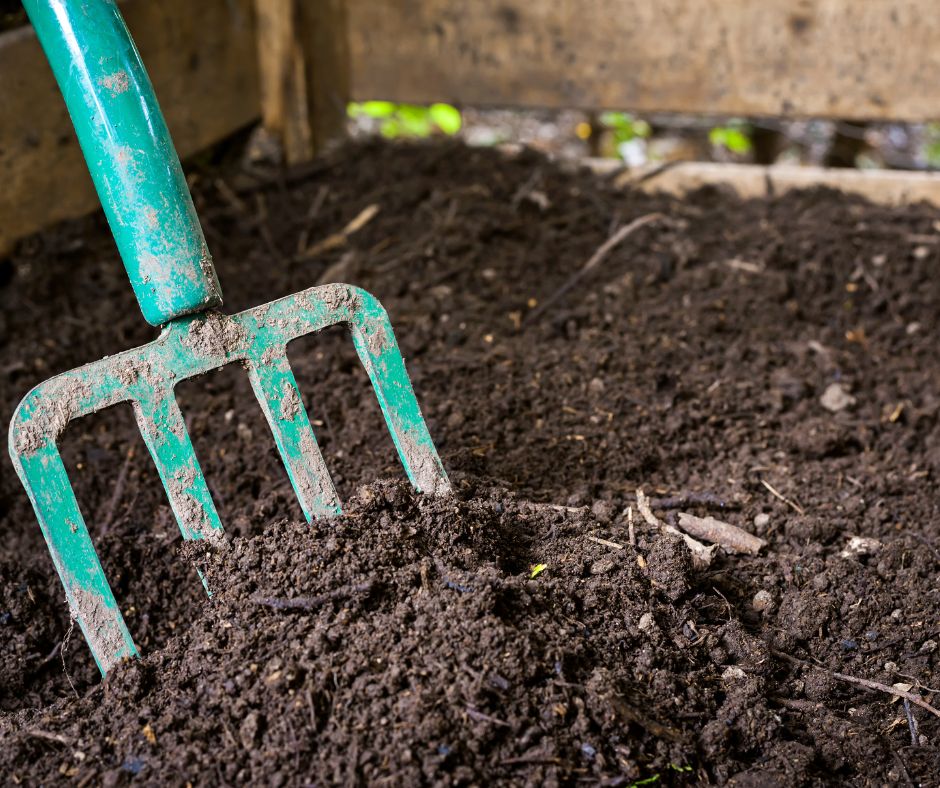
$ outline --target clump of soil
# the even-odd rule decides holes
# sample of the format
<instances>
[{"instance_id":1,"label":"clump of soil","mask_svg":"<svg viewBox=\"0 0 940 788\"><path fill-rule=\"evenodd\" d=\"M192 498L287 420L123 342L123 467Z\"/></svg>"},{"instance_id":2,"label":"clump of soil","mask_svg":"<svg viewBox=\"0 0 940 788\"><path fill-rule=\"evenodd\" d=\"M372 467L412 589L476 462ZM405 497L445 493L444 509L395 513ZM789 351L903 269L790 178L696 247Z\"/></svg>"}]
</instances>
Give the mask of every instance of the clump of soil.
<instances>
[{"instance_id":1,"label":"clump of soil","mask_svg":"<svg viewBox=\"0 0 940 788\"><path fill-rule=\"evenodd\" d=\"M257 182L221 167L191 174L201 215L231 312L325 281L346 281L374 292L388 309L426 418L457 491L454 498L423 498L384 478L402 477L381 414L345 333L330 332L296 343L289 352L312 422L349 516L306 527L242 370L228 369L178 388L178 398L231 541L217 553L185 550L129 410L116 409L71 424L61 450L108 575L143 658L100 682L87 649L71 624L30 506L6 460L0 482L0 769L33 783L68 774L78 781L254 780L437 783L705 782L742 784L929 783L940 770L940 721L927 710L835 675L908 686L935 707L940 678L940 531L935 479L940 469L940 365L936 353L940 211L926 207L883 208L823 190L752 202L709 189L682 201L616 189L605 181L527 153L515 157L452 145L346 147L303 172ZM0 280L0 407L9 414L27 388L54 373L149 340L102 220L73 222L22 244ZM694 569L687 547L637 516L635 490L641 486L666 522L682 511L724 519L767 540L759 556L718 554L709 568ZM542 313L537 309L563 287L619 225L656 213L665 215L629 237ZM340 244L298 254L340 231L372 205L372 219ZM191 563L203 566L216 596L207 603Z\"/></svg>"},{"instance_id":2,"label":"clump of soil","mask_svg":"<svg viewBox=\"0 0 940 788\"><path fill-rule=\"evenodd\" d=\"M586 508L572 512L519 501L503 490L464 491L451 498L420 497L402 482L367 486L351 501L344 518L312 525L279 521L257 537L237 539L208 553L205 545L189 545L188 554L202 569L215 596L167 646L121 668L79 701L62 700L41 712L21 713L8 728L7 768L38 761L27 777L38 782L56 778L60 763L42 756L52 744L84 756L69 765L84 774L198 777L191 765L213 763L208 775L223 783L254 781L285 783L303 774L308 782L413 784L440 781L469 784L492 780L640 779L663 769L686 773L697 733L675 715L674 685L656 683L654 665L667 661L697 680L682 692L686 713L714 714L721 669L696 665L694 655L708 650L684 625L683 617L656 588L688 583L690 565L683 547L658 540L647 556L655 580L638 566L636 548L613 549L585 539L601 527ZM746 697L748 683L757 687L767 649L726 624L708 640L750 642L745 663L755 676L734 681ZM547 566L533 578L531 566Z\"/></svg>"}]
</instances>

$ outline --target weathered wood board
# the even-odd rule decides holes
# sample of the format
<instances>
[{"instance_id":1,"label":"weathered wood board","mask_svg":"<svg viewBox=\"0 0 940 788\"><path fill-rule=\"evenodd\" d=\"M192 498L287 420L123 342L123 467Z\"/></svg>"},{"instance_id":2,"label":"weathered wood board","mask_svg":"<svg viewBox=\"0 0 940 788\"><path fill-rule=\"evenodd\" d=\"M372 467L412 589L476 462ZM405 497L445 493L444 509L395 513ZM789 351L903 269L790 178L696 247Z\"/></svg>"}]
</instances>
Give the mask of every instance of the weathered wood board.
<instances>
[{"instance_id":1,"label":"weathered wood board","mask_svg":"<svg viewBox=\"0 0 940 788\"><path fill-rule=\"evenodd\" d=\"M458 104L628 109L632 111L911 120L940 119L940 6L933 0L475 0L298 0L298 29L306 47L303 76L315 143L341 130L345 99L386 99L416 103L447 101ZM120 4L150 72L180 155L187 156L260 117L261 110L255 14L253 0L125 0ZM0 36L0 253L14 241L55 221L82 214L98 205L64 106L33 32L27 27Z\"/></svg>"},{"instance_id":2,"label":"weathered wood board","mask_svg":"<svg viewBox=\"0 0 940 788\"><path fill-rule=\"evenodd\" d=\"M935 0L472 0L347 0L352 94L355 99L553 107L610 108L638 111L771 116L815 116L835 118L921 120L940 119L940 4Z\"/></svg>"},{"instance_id":3,"label":"weathered wood board","mask_svg":"<svg viewBox=\"0 0 940 788\"><path fill-rule=\"evenodd\" d=\"M183 157L212 144L255 119L259 112L254 20L250 0L159 0L128 0L120 5L150 74L176 146ZM62 98L31 27L25 27L0 35L0 252L13 241L57 220L82 215L98 203Z\"/></svg>"},{"instance_id":4,"label":"weathered wood board","mask_svg":"<svg viewBox=\"0 0 940 788\"><path fill-rule=\"evenodd\" d=\"M606 159L591 159L586 162L596 173L613 177L613 183L620 187L634 186L648 192L663 192L680 196L705 186L728 186L745 198L771 196L795 189L804 189L822 186L863 197L877 204L897 206L922 202L940 207L940 173L913 172L882 170L859 170L783 165L761 166L757 165L688 161L666 166L651 165L633 170L626 169L617 161Z\"/></svg>"}]
</instances>

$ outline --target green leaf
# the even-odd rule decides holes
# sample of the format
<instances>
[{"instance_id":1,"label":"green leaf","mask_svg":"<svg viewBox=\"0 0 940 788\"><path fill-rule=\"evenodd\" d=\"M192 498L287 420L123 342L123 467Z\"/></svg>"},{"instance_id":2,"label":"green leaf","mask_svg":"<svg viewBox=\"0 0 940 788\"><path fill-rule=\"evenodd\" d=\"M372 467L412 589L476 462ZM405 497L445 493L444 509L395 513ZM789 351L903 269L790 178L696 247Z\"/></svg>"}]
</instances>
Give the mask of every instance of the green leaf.
<instances>
[{"instance_id":1,"label":"green leaf","mask_svg":"<svg viewBox=\"0 0 940 788\"><path fill-rule=\"evenodd\" d=\"M403 134L403 130L401 124L397 119L391 118L383 122L380 127L380 134L389 139L401 137Z\"/></svg>"},{"instance_id":2,"label":"green leaf","mask_svg":"<svg viewBox=\"0 0 940 788\"><path fill-rule=\"evenodd\" d=\"M429 110L425 107L407 104L403 104L398 106L397 116L401 124L402 129L405 134L416 137L428 137L432 131L432 125L429 114Z\"/></svg>"},{"instance_id":3,"label":"green leaf","mask_svg":"<svg viewBox=\"0 0 940 788\"><path fill-rule=\"evenodd\" d=\"M749 153L752 148L751 140L747 134L743 129L733 126L727 126L723 127L714 127L709 133L709 140L714 146L723 147L733 153L741 155Z\"/></svg>"},{"instance_id":4,"label":"green leaf","mask_svg":"<svg viewBox=\"0 0 940 788\"><path fill-rule=\"evenodd\" d=\"M660 780L660 775L658 774L653 775L653 776L636 781L630 784L630 788L638 788L638 786L648 785L656 782Z\"/></svg>"},{"instance_id":5,"label":"green leaf","mask_svg":"<svg viewBox=\"0 0 940 788\"><path fill-rule=\"evenodd\" d=\"M540 563L533 565L530 569L530 579L534 579L536 577L549 567L547 564Z\"/></svg>"},{"instance_id":6,"label":"green leaf","mask_svg":"<svg viewBox=\"0 0 940 788\"><path fill-rule=\"evenodd\" d=\"M940 123L932 123L927 125L927 137L924 152L928 166L932 168L940 168Z\"/></svg>"},{"instance_id":7,"label":"green leaf","mask_svg":"<svg viewBox=\"0 0 940 788\"><path fill-rule=\"evenodd\" d=\"M648 123L623 112L605 112L600 114L600 123L613 131L614 140L618 144L630 141L638 137L647 138L651 133L651 129Z\"/></svg>"},{"instance_id":8,"label":"green leaf","mask_svg":"<svg viewBox=\"0 0 940 788\"><path fill-rule=\"evenodd\" d=\"M601 113L599 119L602 124L611 128L615 128L623 125L628 122L628 117L625 113L621 112L608 111Z\"/></svg>"},{"instance_id":9,"label":"green leaf","mask_svg":"<svg viewBox=\"0 0 940 788\"><path fill-rule=\"evenodd\" d=\"M394 103L386 101L368 101L359 105L363 115L374 118L388 118L395 114L396 106Z\"/></svg>"},{"instance_id":10,"label":"green leaf","mask_svg":"<svg viewBox=\"0 0 940 788\"><path fill-rule=\"evenodd\" d=\"M429 110L429 114L431 119L442 132L448 135L453 135L460 131L462 124L462 119L460 111L454 107L447 104L437 103L432 105Z\"/></svg>"}]
</instances>

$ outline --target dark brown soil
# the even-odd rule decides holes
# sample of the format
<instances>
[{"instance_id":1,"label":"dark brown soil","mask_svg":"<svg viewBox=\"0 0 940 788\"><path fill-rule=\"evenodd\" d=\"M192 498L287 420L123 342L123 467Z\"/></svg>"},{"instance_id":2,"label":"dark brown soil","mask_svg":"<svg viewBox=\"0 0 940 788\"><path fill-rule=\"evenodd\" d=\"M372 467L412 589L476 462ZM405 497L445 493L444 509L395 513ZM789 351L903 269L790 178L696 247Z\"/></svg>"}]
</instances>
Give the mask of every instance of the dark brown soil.
<instances>
[{"instance_id":1,"label":"dark brown soil","mask_svg":"<svg viewBox=\"0 0 940 788\"><path fill-rule=\"evenodd\" d=\"M527 153L514 158L450 144L408 147L367 144L343 149L304 172L258 184L218 167L192 174L196 196L231 312L328 280L345 280L375 292L389 311L433 435L458 492L450 499L415 497L404 482L377 405L345 335L333 331L295 343L290 355L348 516L305 526L243 371L230 368L180 387L179 398L230 538L213 553L182 543L128 408L74 422L63 440L63 455L115 592L144 657L100 681L81 635L70 631L66 605L27 499L4 456L0 494L0 774L19 782L271 784L533 784L936 785L940 767L940 719L835 674L906 686L940 706L940 503L940 364L935 349L940 293L940 212L926 208L880 209L826 190L748 202L711 190L681 201L620 191ZM149 340L103 222L93 217L28 240L0 270L0 412L9 414L29 387L57 372ZM642 486L664 520L684 511L723 518L768 540L759 557L718 554L708 570L696 570L685 544L636 519L637 546L630 546L626 514ZM670 218L637 231L547 311L537 310L619 226L656 210ZM300 260L296 249L334 234L372 203L381 209L346 245ZM835 382L855 401L833 414L819 400ZM852 536L872 537L866 554L844 554ZM203 566L215 595L207 601L191 564Z\"/></svg>"}]
</instances>

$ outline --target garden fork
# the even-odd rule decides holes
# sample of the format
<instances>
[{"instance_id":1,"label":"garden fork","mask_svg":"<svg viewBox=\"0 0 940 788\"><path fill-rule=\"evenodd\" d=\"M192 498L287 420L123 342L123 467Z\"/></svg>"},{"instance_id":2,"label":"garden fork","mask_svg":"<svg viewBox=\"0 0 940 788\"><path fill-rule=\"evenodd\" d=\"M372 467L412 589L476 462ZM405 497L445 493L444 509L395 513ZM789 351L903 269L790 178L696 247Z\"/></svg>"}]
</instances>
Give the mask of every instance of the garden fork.
<instances>
[{"instance_id":1,"label":"garden fork","mask_svg":"<svg viewBox=\"0 0 940 788\"><path fill-rule=\"evenodd\" d=\"M140 431L161 478L184 539L214 539L223 529L173 392L177 383L235 361L244 364L306 519L340 515L341 505L315 438L286 355L289 341L338 323L349 325L356 350L369 376L402 463L414 487L425 493L447 493L450 485L420 411L385 309L372 295L341 283L315 287L231 316L212 311L222 303L220 289L195 209L149 78L114 0L23 0L62 91L97 190L145 319L163 330L155 341L50 378L30 391L16 409L9 431L9 453L32 503L70 605L103 675L122 659L138 653L100 563L57 448L57 439L71 420L121 402L131 402Z\"/></svg>"}]
</instances>

